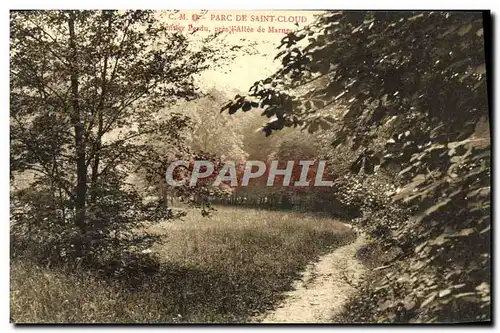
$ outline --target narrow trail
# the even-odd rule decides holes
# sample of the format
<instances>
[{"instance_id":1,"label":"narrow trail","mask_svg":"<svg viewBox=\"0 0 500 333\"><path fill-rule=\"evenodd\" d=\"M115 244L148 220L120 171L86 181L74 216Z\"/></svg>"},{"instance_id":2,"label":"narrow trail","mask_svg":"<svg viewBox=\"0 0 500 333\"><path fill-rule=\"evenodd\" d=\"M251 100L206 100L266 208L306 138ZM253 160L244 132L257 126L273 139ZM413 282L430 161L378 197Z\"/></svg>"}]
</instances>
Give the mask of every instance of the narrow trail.
<instances>
[{"instance_id":1,"label":"narrow trail","mask_svg":"<svg viewBox=\"0 0 500 333\"><path fill-rule=\"evenodd\" d=\"M356 285L364 274L365 268L355 257L355 253L365 242L364 236L360 235L354 242L338 248L331 253L321 256L318 261L309 265L304 272L301 279L295 282L292 291L286 293L286 298L275 310L261 316L255 321L263 323L327 323L332 321L332 317L341 311L344 304L355 289L352 285Z\"/></svg>"}]
</instances>

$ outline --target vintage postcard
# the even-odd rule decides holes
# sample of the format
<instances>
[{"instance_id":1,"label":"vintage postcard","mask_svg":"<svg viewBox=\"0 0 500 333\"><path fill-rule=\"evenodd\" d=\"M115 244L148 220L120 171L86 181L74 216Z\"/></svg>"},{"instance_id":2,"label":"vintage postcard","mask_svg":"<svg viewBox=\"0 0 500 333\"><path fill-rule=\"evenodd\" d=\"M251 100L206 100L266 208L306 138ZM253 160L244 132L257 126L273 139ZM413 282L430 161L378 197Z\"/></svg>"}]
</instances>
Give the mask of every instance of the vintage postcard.
<instances>
[{"instance_id":1,"label":"vintage postcard","mask_svg":"<svg viewBox=\"0 0 500 333\"><path fill-rule=\"evenodd\" d=\"M115 323L166 324L219 323L262 324L491 323L491 148L490 131L491 85L491 19L489 11L369 11L119 10L11 10L10 17L10 242L11 246L10 317L11 323Z\"/></svg>"}]
</instances>

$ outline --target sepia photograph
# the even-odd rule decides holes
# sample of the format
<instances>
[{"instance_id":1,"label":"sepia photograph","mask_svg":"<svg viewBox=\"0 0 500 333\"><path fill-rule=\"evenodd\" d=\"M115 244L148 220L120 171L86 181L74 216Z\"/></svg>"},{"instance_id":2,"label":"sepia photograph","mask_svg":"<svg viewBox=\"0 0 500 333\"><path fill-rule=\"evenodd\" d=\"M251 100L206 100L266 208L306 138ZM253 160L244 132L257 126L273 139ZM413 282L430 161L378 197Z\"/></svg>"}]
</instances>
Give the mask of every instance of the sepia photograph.
<instances>
[{"instance_id":1,"label":"sepia photograph","mask_svg":"<svg viewBox=\"0 0 500 333\"><path fill-rule=\"evenodd\" d=\"M122 10L9 10L10 324L281 324L492 324L491 164L492 102L492 13L488 10Z\"/></svg>"}]
</instances>

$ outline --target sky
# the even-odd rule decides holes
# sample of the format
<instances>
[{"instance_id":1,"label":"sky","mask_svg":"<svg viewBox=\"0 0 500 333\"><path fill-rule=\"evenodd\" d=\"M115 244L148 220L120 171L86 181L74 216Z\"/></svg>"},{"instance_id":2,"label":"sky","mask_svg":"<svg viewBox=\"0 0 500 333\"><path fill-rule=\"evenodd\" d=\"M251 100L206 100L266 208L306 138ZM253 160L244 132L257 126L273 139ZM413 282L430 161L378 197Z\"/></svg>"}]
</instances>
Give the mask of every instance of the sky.
<instances>
[{"instance_id":1,"label":"sky","mask_svg":"<svg viewBox=\"0 0 500 333\"><path fill-rule=\"evenodd\" d=\"M197 19L198 11L181 11L177 13L168 13L166 17L175 26L184 26L185 31L191 26L210 30L207 32L200 30L195 34L187 34L195 38L208 34L216 29L238 27L243 30L253 29L253 32L246 32L224 33L224 39L230 44L239 45L250 42L255 42L259 52L255 54L248 54L241 51L236 53L235 59L224 67L206 71L201 74L198 79L202 87L219 89L231 93L248 91L255 81L265 78L274 72L279 66L279 61L272 60L278 52L277 48L286 33L282 32L269 32L269 30L294 29L302 28L313 21L315 15L321 13L317 11L208 11L202 15L202 19ZM260 26L264 32L256 32ZM186 19L182 21L182 14ZM291 22L276 22L281 21L293 21Z\"/></svg>"}]
</instances>

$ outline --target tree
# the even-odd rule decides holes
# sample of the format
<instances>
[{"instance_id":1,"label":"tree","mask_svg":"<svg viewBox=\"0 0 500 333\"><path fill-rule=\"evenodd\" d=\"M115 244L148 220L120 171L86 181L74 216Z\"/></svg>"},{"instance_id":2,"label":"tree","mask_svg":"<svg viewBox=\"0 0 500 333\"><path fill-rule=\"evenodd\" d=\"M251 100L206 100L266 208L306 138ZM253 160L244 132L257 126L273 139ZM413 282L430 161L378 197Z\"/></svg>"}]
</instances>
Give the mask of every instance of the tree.
<instances>
[{"instance_id":1,"label":"tree","mask_svg":"<svg viewBox=\"0 0 500 333\"><path fill-rule=\"evenodd\" d=\"M223 108L232 114L239 110L247 111L257 107L264 109L263 115L272 119L263 130L267 135L287 127L301 127L311 132L322 130L330 132L333 148L343 144L357 154L350 169L355 173L373 174L378 166L401 165L395 182L403 184L391 197L394 205L402 205L412 217L408 220L398 216L371 219L370 223L400 220L394 233L384 233L383 242L403 248L405 262L398 264L398 274L379 283L384 292L369 291L371 298L380 300L380 309L372 311L373 321L396 321L483 320L489 318L490 242L490 143L488 127L488 104L486 92L486 73L483 19L480 13L412 12L329 12L301 31L288 34L282 41L277 58L281 59L282 67L271 76L254 84L248 96L237 96ZM333 115L326 111L333 106L337 109ZM410 277L402 281L397 278L401 276ZM321 81L321 90L314 86Z\"/></svg>"},{"instance_id":2,"label":"tree","mask_svg":"<svg viewBox=\"0 0 500 333\"><path fill-rule=\"evenodd\" d=\"M193 150L199 152L204 152L224 157L236 161L244 160L247 154L243 150L242 144L241 123L226 114L220 115L220 107L228 98L225 93L212 88L208 91L204 97L192 102L188 102L178 107L183 109L186 114L190 116L193 123L193 130L190 139L190 145Z\"/></svg>"},{"instance_id":3,"label":"tree","mask_svg":"<svg viewBox=\"0 0 500 333\"><path fill-rule=\"evenodd\" d=\"M101 237L118 239L117 228L129 229L140 221L152 216L149 207L143 207L138 194L126 184L127 175L138 168L153 170L165 158L154 146L146 143L147 136L163 136L165 140L177 140L179 132L188 126L188 117L178 114L162 121L154 115L161 109L179 100L196 98L197 93L192 76L207 67L206 61L211 59L210 43L201 50L193 50L185 36L179 33L169 33L157 13L150 11L22 11L11 13L11 105L11 175L28 170L36 172L36 187L28 190L46 193L55 208L49 222L36 222L68 229L68 222L76 226L77 239L74 243L77 256L83 256L89 241ZM25 195L26 191L15 196L25 204L34 205L37 196ZM17 222L28 217L21 211L17 216Z\"/></svg>"}]
</instances>

